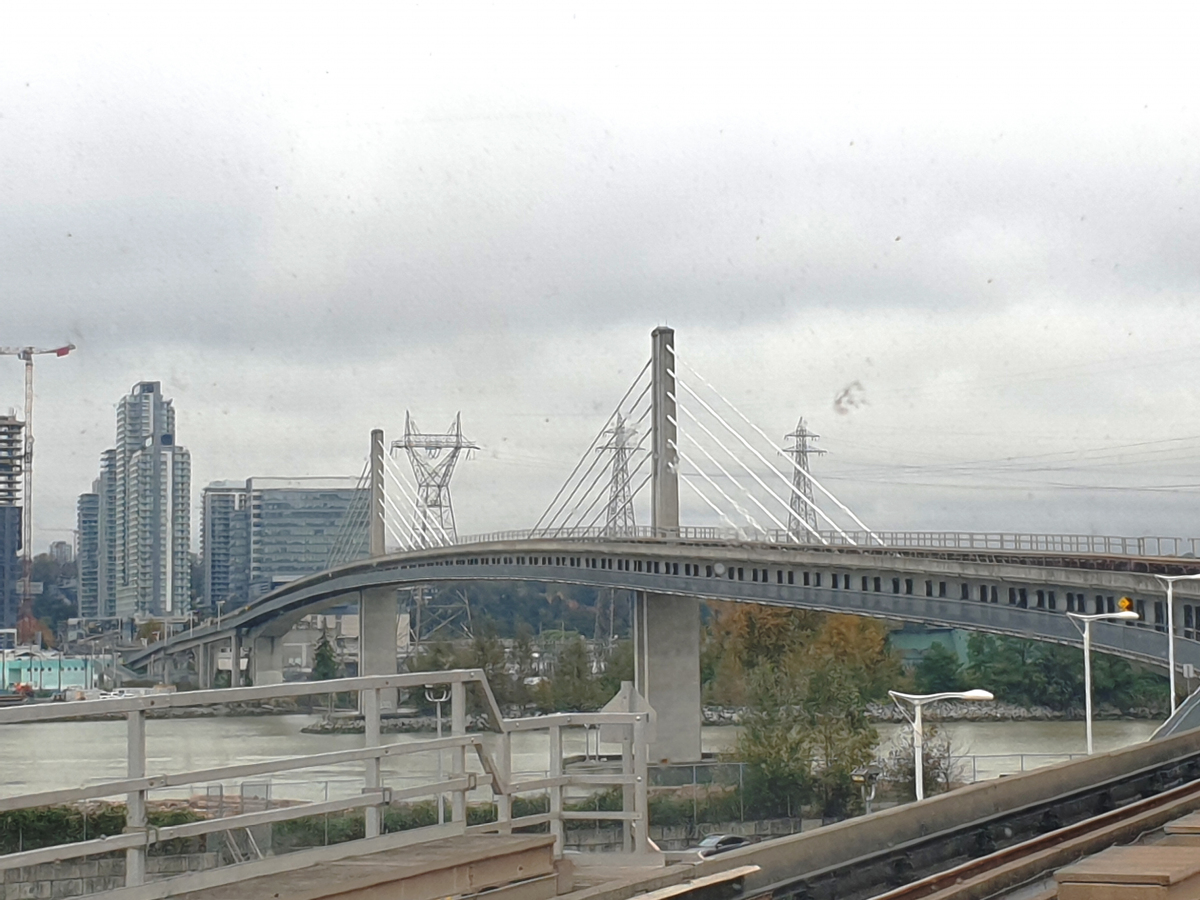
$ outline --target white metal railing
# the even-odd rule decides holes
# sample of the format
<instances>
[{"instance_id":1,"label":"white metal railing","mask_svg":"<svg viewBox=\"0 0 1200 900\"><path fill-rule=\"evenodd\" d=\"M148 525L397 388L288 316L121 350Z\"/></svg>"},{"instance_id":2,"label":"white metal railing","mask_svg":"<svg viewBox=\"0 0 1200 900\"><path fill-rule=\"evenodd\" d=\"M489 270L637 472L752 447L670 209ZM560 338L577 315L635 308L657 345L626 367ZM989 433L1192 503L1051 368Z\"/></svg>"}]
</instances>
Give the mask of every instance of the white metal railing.
<instances>
[{"instance_id":1,"label":"white metal railing","mask_svg":"<svg viewBox=\"0 0 1200 900\"><path fill-rule=\"evenodd\" d=\"M1041 752L1036 753L986 754L976 754L954 755L949 758L950 769L953 780L969 783L1022 773L1035 769L1087 757L1085 752L1067 752L1055 753Z\"/></svg>"},{"instance_id":2,"label":"white metal railing","mask_svg":"<svg viewBox=\"0 0 1200 900\"><path fill-rule=\"evenodd\" d=\"M873 534L888 548L1050 552L1130 556L1177 557L1189 553L1200 557L1200 538L1161 536L1121 536L995 532L878 531ZM498 531L457 537L457 545L539 539L580 540L609 540L662 538L664 533L649 526L638 526L616 534L601 527ZM787 544L798 544L793 536L778 530L751 531L744 529L681 526L677 536L684 540L748 541ZM819 534L829 545L842 547L856 545L865 548L880 547L869 533L849 531L843 535L833 531L823 531ZM823 546L813 540L803 546Z\"/></svg>"},{"instance_id":3,"label":"white metal railing","mask_svg":"<svg viewBox=\"0 0 1200 900\"><path fill-rule=\"evenodd\" d=\"M126 721L126 778L93 785L0 798L0 812L126 796L126 827L122 834L0 855L0 871L116 851L125 851L127 888L146 884L146 852L155 843L339 812L364 811L363 853L379 850L384 813L390 804L419 797L450 795L450 823L405 831L407 844L465 833L504 833L548 823L558 854L562 851L564 821L592 817L622 822L626 851L647 851L647 741L648 713L601 712L561 714L519 719L503 719L482 670L468 669L151 695L107 700L20 705L0 710L0 726L123 714ZM364 722L364 747L204 769L158 774L147 773L146 720L148 712L357 691ZM152 791L352 763L362 763L361 793L340 799L311 801L157 828L147 825L147 802ZM403 743L381 742L381 712L388 693L443 684L449 688L451 736ZM615 727L623 736L621 773L576 774L564 772L562 745L564 728ZM384 786L380 762L428 752L450 753L450 774L399 790ZM551 750L545 776L514 780L511 771L513 733L546 731ZM597 785L622 786L622 810L594 814L563 810L565 788ZM466 686L477 685L494 732L498 735L496 753L487 750L480 736L467 733ZM496 803L497 820L467 827L467 793L488 786ZM216 886L260 874L251 861L204 873L205 886ZM535 792L549 793L547 813L512 818L513 796ZM143 889L139 896L170 896L172 878ZM286 855L292 867L304 865L305 850ZM476 756L483 774L467 771L468 752Z\"/></svg>"}]
</instances>

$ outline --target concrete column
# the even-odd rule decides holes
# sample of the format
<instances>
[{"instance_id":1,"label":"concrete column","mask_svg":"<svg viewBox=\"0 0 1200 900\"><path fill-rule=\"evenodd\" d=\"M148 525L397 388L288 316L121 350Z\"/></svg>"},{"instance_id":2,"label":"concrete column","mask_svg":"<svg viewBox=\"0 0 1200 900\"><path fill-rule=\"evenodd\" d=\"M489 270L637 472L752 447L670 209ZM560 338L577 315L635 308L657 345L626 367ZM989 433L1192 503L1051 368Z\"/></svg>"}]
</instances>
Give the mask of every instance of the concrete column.
<instances>
[{"instance_id":1,"label":"concrete column","mask_svg":"<svg viewBox=\"0 0 1200 900\"><path fill-rule=\"evenodd\" d=\"M395 675L397 671L397 650L398 606L397 591L394 585L364 589L360 592L359 675ZM381 709L385 711L395 710L397 703L397 692L393 689L381 692Z\"/></svg>"},{"instance_id":2,"label":"concrete column","mask_svg":"<svg viewBox=\"0 0 1200 900\"><path fill-rule=\"evenodd\" d=\"M368 520L369 535L369 556L374 557L385 555L384 504L384 433L380 428L371 431L370 468L370 512Z\"/></svg>"},{"instance_id":3,"label":"concrete column","mask_svg":"<svg viewBox=\"0 0 1200 900\"><path fill-rule=\"evenodd\" d=\"M700 610L698 598L639 593L635 602L635 686L657 715L656 728L657 739L650 749L650 759L692 763L700 759L701 696L700 683ZM659 326L652 333L652 525L655 536L678 537L680 524L678 479L676 377L673 329Z\"/></svg>"},{"instance_id":4,"label":"concrete column","mask_svg":"<svg viewBox=\"0 0 1200 900\"><path fill-rule=\"evenodd\" d=\"M283 683L283 637L255 636L252 640L249 664L251 683L257 686Z\"/></svg>"},{"instance_id":5,"label":"concrete column","mask_svg":"<svg viewBox=\"0 0 1200 900\"><path fill-rule=\"evenodd\" d=\"M700 670L700 603L696 598L639 592L635 599L635 686L656 714L656 739L650 746L650 759L654 762L666 760L672 763L698 762L701 758L700 732L702 721Z\"/></svg>"},{"instance_id":6,"label":"concrete column","mask_svg":"<svg viewBox=\"0 0 1200 900\"><path fill-rule=\"evenodd\" d=\"M678 536L679 522L678 456L676 447L677 433L677 414L674 345L674 332L671 328L659 327L652 332L652 436L652 525L656 536Z\"/></svg>"},{"instance_id":7,"label":"concrete column","mask_svg":"<svg viewBox=\"0 0 1200 900\"><path fill-rule=\"evenodd\" d=\"M235 628L231 633L230 640L230 647L231 651L230 658L231 669L230 682L230 687L238 687L243 686L241 664L241 653L242 647L241 636Z\"/></svg>"},{"instance_id":8,"label":"concrete column","mask_svg":"<svg viewBox=\"0 0 1200 900\"><path fill-rule=\"evenodd\" d=\"M196 682L197 688L201 690L208 689L210 677L207 670L208 661L207 646L204 644L199 644L193 650L195 662Z\"/></svg>"},{"instance_id":9,"label":"concrete column","mask_svg":"<svg viewBox=\"0 0 1200 900\"><path fill-rule=\"evenodd\" d=\"M199 684L200 689L204 690L213 689L216 667L218 644L209 641L197 647L197 664Z\"/></svg>"}]
</instances>

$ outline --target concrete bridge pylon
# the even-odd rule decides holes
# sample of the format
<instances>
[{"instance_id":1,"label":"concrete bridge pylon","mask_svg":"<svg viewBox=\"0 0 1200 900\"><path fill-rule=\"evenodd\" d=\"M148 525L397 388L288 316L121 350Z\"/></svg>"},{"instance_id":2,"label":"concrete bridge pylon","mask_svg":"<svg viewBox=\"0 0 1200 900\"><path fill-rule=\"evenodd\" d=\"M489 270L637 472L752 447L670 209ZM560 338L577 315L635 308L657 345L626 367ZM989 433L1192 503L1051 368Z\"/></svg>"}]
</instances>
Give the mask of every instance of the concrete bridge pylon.
<instances>
[{"instance_id":1,"label":"concrete bridge pylon","mask_svg":"<svg viewBox=\"0 0 1200 900\"><path fill-rule=\"evenodd\" d=\"M701 760L700 732L702 720L700 674L700 602L696 597L656 594L640 591L635 596L633 635L635 648L635 687L656 715L656 739L650 746L650 759L676 763ZM680 529L674 331L661 326L652 332L651 386L652 408L652 476L652 527L655 537L678 538Z\"/></svg>"},{"instance_id":2,"label":"concrete bridge pylon","mask_svg":"<svg viewBox=\"0 0 1200 900\"><path fill-rule=\"evenodd\" d=\"M360 676L397 674L396 638L398 625L398 606L397 589L393 586L361 588L358 592L360 620L359 642ZM369 474L370 500L371 507L368 518L369 551L372 558L385 556L384 433L380 428L371 431ZM393 710L397 707L397 693L395 689L380 690L380 709Z\"/></svg>"}]
</instances>

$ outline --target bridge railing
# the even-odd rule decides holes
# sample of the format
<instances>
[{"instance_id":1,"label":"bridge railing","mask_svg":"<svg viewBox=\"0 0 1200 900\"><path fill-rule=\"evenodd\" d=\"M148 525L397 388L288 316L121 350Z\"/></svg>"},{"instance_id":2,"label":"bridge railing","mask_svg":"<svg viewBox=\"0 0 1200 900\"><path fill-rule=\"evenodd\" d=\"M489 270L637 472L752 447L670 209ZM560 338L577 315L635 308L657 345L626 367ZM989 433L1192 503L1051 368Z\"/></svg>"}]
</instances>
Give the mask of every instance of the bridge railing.
<instances>
[{"instance_id":1,"label":"bridge railing","mask_svg":"<svg viewBox=\"0 0 1200 900\"><path fill-rule=\"evenodd\" d=\"M138 897L165 897L330 860L472 832L510 833L515 829L548 825L561 853L564 822L582 818L620 821L626 850L644 852L647 847L647 713L601 712L504 720L481 670L456 670L174 693L63 703L28 704L0 709L0 726L76 719L124 717L126 734L126 778L89 785L0 798L0 813L125 797L126 823L122 834L57 844L0 855L0 871L124 851L126 887L143 886ZM146 718L154 712L357 691L364 725L364 747L152 775L147 766ZM355 841L264 858L147 883L146 859L153 844L223 833L229 844L235 831L290 821L360 811L363 816L363 837ZM148 822L151 793L349 764L361 764L360 790L340 798L311 801L287 801L285 805L157 827ZM382 739L382 711L402 689L425 689L436 685L449 690L451 736L386 744ZM563 730L577 727L615 729L623 749L621 772L580 775L563 771ZM431 779L389 788L382 763L423 753L450 756L450 773ZM393 803L437 796L440 824L385 834L385 813ZM513 734L543 731L548 735L550 751L547 771L513 777L511 769ZM622 786L623 809L594 814L564 810L564 792L571 787ZM495 735L489 748L481 735L468 733L466 687L476 684ZM468 827L468 795L489 787L497 820ZM536 792L549 795L548 812L514 818L511 813L515 796ZM451 797L449 822L441 823L442 797ZM252 836L246 843L258 850Z\"/></svg>"},{"instance_id":2,"label":"bridge railing","mask_svg":"<svg viewBox=\"0 0 1200 900\"><path fill-rule=\"evenodd\" d=\"M891 548L1034 552L1130 556L1178 557L1187 555L1200 556L1200 539L1168 536L1126 536L1000 532L882 531L871 533L860 531L820 531L820 535L829 546L885 547ZM457 544L513 541L538 539L577 540L617 540L661 537L662 533L647 525L613 531L600 527L501 531L457 537ZM678 537L685 540L749 541L810 546L822 546L816 539L800 541L786 531L682 526Z\"/></svg>"}]
</instances>

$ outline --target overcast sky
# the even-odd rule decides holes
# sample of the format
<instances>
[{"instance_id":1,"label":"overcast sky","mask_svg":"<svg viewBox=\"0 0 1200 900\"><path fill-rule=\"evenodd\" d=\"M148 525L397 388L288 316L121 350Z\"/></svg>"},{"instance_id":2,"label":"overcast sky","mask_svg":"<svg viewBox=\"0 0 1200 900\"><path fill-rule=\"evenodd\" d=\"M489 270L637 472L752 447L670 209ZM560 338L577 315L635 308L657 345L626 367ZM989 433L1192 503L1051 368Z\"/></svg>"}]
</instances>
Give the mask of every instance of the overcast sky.
<instances>
[{"instance_id":1,"label":"overcast sky","mask_svg":"<svg viewBox=\"0 0 1200 900\"><path fill-rule=\"evenodd\" d=\"M457 411L481 451L462 465L454 487L460 532L531 526L647 356L653 326L674 326L680 354L777 440L804 414L829 450L815 471L872 527L1200 535L1200 304L1200 123L1194 13L1180 7L1012 5L766 7L638 4L432 5L229 5L13 6L0 37L0 345L77 343L78 353L37 364L36 546L70 537L76 495L90 487L100 453L114 442L116 400L137 380L160 380L177 408L179 441L192 450L194 499L211 479L359 473L372 426L398 437L408 408L424 429L445 428ZM20 363L0 357L0 408L22 404ZM684 521L708 521L702 502L685 492ZM853 384L854 405L834 403Z\"/></svg>"}]
</instances>

